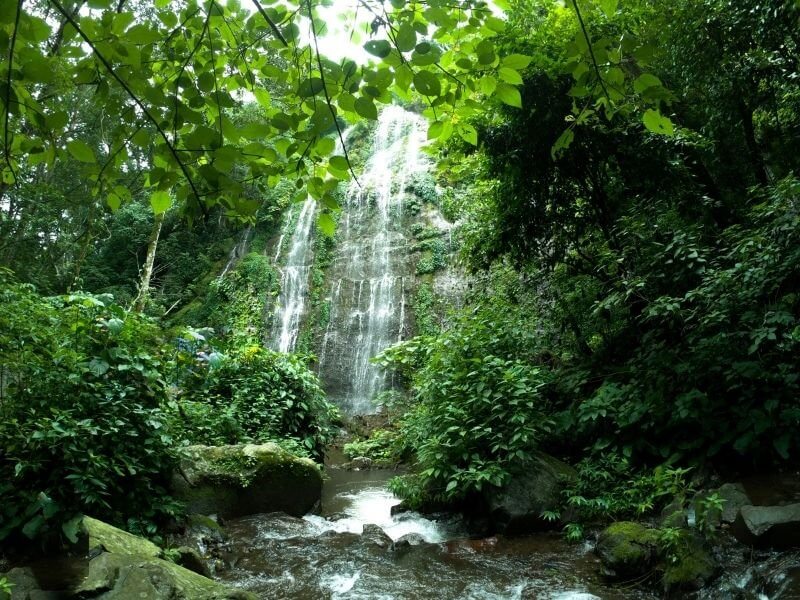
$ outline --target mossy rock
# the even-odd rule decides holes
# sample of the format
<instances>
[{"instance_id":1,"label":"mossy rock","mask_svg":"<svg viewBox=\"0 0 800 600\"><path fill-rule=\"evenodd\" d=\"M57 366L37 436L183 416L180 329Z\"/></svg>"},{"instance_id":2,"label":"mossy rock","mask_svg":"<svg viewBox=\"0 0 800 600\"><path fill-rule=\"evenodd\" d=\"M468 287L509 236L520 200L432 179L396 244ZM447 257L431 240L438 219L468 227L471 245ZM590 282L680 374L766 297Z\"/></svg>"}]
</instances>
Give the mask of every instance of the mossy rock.
<instances>
[{"instance_id":1,"label":"mossy rock","mask_svg":"<svg viewBox=\"0 0 800 600\"><path fill-rule=\"evenodd\" d=\"M150 600L255 600L254 596L245 592L230 589L212 580L173 563L161 559L110 553L106 552L92 559L85 580L74 592L76 597L103 600L127 600L135 598L144 598Z\"/></svg>"},{"instance_id":2,"label":"mossy rock","mask_svg":"<svg viewBox=\"0 0 800 600\"><path fill-rule=\"evenodd\" d=\"M688 531L682 531L672 551L665 554L663 565L663 583L667 592L698 590L706 586L715 576L718 570L718 566L706 549L704 541L698 534Z\"/></svg>"},{"instance_id":3,"label":"mossy rock","mask_svg":"<svg viewBox=\"0 0 800 600\"><path fill-rule=\"evenodd\" d=\"M659 535L658 530L649 528L639 523L624 521L615 523L608 527L599 535L595 551L601 560L605 568L605 574L610 577L619 578L635 578L646 574L656 566L659 556Z\"/></svg>"},{"instance_id":4,"label":"mossy rock","mask_svg":"<svg viewBox=\"0 0 800 600\"><path fill-rule=\"evenodd\" d=\"M321 500L322 475L319 467L309 459L298 457L284 450L274 443L260 445L192 446L186 448L180 471L173 479L173 491L176 497L185 503L189 512L207 514L215 514L225 519L253 514L282 511L294 516L301 516L314 509Z\"/></svg>"},{"instance_id":5,"label":"mossy rock","mask_svg":"<svg viewBox=\"0 0 800 600\"><path fill-rule=\"evenodd\" d=\"M111 553L154 558L160 556L161 552L160 548L148 540L134 535L91 517L85 516L82 522L84 533L88 538L88 551L99 548Z\"/></svg>"},{"instance_id":6,"label":"mossy rock","mask_svg":"<svg viewBox=\"0 0 800 600\"><path fill-rule=\"evenodd\" d=\"M577 473L570 465L542 452L536 452L531 458L523 462L511 475L509 483L502 488L488 488L484 496L493 530L508 535L522 535L533 531L551 528L557 525L542 518L542 512L557 510L561 503L561 496L565 483L575 479Z\"/></svg>"}]
</instances>

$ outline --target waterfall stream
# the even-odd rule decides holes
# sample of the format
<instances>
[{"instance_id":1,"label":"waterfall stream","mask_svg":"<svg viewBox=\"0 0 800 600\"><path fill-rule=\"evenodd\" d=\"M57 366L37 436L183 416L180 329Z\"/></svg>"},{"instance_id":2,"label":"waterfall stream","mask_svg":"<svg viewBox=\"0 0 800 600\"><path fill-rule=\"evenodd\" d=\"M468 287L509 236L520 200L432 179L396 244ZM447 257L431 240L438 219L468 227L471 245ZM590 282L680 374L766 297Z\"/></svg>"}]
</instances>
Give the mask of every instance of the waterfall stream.
<instances>
[{"instance_id":1,"label":"waterfall stream","mask_svg":"<svg viewBox=\"0 0 800 600\"><path fill-rule=\"evenodd\" d=\"M305 313L308 290L308 281L313 255L313 245L312 226L314 222L316 202L310 198L304 202L294 230L290 239L289 251L284 264L280 269L281 275L281 289L276 312L271 343L272 347L281 352L290 352L294 350L301 324L301 320ZM282 234L276 251L276 262L280 254L284 234ZM291 213L286 219L291 223Z\"/></svg>"},{"instance_id":2,"label":"waterfall stream","mask_svg":"<svg viewBox=\"0 0 800 600\"><path fill-rule=\"evenodd\" d=\"M319 373L327 393L348 414L374 413L373 397L386 387L385 376L369 359L404 337L407 282L413 275L409 268L402 218L405 185L410 177L430 167L422 152L425 133L424 119L399 107L390 106L382 110L373 139L371 155L358 182L353 182L348 189L334 263L331 269L330 320L321 344Z\"/></svg>"}]
</instances>

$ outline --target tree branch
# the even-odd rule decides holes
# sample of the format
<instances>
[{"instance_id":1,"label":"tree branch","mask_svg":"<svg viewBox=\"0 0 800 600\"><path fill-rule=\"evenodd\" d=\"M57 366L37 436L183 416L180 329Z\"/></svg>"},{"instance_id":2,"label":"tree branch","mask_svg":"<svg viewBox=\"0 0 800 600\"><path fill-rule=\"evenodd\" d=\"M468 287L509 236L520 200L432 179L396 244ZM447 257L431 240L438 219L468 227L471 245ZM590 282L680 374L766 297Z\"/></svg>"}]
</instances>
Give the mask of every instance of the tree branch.
<instances>
[{"instance_id":1,"label":"tree branch","mask_svg":"<svg viewBox=\"0 0 800 600\"><path fill-rule=\"evenodd\" d=\"M281 33L277 26L270 18L258 0L253 0L254 3L258 11L267 22L269 25L273 33L282 43L286 47L290 46Z\"/></svg>"},{"instance_id":2,"label":"tree branch","mask_svg":"<svg viewBox=\"0 0 800 600\"><path fill-rule=\"evenodd\" d=\"M318 46L317 33L310 0L306 0L309 13L317 63L323 87L323 91L327 105L329 109L335 125L345 158L348 164L349 169L356 185L360 188L360 184L352 166L336 113L332 104L328 90Z\"/></svg>"},{"instance_id":3,"label":"tree branch","mask_svg":"<svg viewBox=\"0 0 800 600\"><path fill-rule=\"evenodd\" d=\"M17 177L11 161L9 135L10 113L12 74L13 59L18 30L22 11L22 7L24 0L18 0L15 18L14 28L9 46L8 65L6 83L5 110L4 123L4 152L5 160L15 182Z\"/></svg>"},{"instance_id":4,"label":"tree branch","mask_svg":"<svg viewBox=\"0 0 800 600\"><path fill-rule=\"evenodd\" d=\"M57 0L49 0L69 22L80 36L92 50L94 54L108 72L119 84L145 115L154 125L173 157L176 161L200 206L202 212L206 214L206 208L200 200L200 196L187 167L180 158L174 145L156 119L138 96L133 92L129 86L115 71L110 63L99 51L94 44L71 15L66 11Z\"/></svg>"}]
</instances>

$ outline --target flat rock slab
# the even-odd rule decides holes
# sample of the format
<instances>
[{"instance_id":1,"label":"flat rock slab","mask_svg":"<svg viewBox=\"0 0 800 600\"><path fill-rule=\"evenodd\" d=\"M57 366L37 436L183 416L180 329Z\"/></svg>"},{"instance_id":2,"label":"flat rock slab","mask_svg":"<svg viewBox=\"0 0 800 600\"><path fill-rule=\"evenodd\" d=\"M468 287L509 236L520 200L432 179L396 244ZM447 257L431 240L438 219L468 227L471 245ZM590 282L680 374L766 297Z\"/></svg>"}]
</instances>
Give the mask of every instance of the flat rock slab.
<instances>
[{"instance_id":1,"label":"flat rock slab","mask_svg":"<svg viewBox=\"0 0 800 600\"><path fill-rule=\"evenodd\" d=\"M761 547L770 547L782 549L800 547L800 502L783 506L742 506L732 528L732 532L739 541L746 544Z\"/></svg>"}]
</instances>

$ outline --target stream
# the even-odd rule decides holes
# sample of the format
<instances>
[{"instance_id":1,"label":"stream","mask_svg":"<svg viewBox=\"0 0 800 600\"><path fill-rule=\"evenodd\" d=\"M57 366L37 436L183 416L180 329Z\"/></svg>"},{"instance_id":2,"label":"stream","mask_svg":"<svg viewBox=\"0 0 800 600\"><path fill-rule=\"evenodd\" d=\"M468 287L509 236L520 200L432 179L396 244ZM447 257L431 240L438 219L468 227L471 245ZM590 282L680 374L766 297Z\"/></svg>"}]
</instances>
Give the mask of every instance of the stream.
<instances>
[{"instance_id":1,"label":"stream","mask_svg":"<svg viewBox=\"0 0 800 600\"><path fill-rule=\"evenodd\" d=\"M222 558L231 567L216 574L225 583L251 591L265 599L425 599L454 600L458 599L493 600L526 598L565 600L656 598L638 589L614 588L604 584L591 544L568 544L558 533L516 538L469 539L463 525L454 517L435 519L411 512L391 516L391 507L400 501L385 488L394 471L349 471L329 466L323 493L322 513L300 519L281 514L257 515L229 521L225 528L231 540ZM414 545L391 543L408 534L415 534Z\"/></svg>"}]
</instances>

